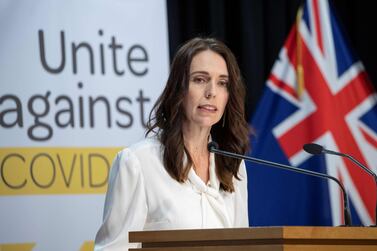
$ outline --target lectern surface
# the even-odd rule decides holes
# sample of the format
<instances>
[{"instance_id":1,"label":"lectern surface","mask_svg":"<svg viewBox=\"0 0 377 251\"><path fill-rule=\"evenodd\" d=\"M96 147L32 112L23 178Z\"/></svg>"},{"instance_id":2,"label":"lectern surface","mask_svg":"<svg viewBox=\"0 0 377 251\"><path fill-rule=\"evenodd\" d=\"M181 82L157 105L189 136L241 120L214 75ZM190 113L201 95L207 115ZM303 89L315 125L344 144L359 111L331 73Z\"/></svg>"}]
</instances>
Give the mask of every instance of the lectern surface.
<instances>
[{"instance_id":1,"label":"lectern surface","mask_svg":"<svg viewBox=\"0 0 377 251\"><path fill-rule=\"evenodd\" d=\"M343 250L348 251L355 250L364 250L377 251L377 228L365 227L254 227L252 228L207 229L189 230L175 230L153 231L129 232L130 242L142 243L142 248L134 249L129 250L141 250L158 251L162 250L193 251L197 251L201 250L206 251L214 250L218 251L229 250L241 251L250 250L262 251L279 250L287 250L292 251L301 250L305 251L318 250Z\"/></svg>"}]
</instances>

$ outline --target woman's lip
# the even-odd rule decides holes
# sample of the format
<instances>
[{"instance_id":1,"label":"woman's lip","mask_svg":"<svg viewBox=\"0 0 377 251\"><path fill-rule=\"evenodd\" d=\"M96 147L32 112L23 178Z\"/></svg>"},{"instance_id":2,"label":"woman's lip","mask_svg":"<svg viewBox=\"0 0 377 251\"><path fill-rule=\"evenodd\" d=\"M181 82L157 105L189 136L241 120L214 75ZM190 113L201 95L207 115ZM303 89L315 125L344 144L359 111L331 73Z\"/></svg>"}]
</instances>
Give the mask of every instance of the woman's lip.
<instances>
[{"instance_id":1,"label":"woman's lip","mask_svg":"<svg viewBox=\"0 0 377 251\"><path fill-rule=\"evenodd\" d=\"M201 109L202 109L213 112L217 111L217 107L212 105L199 105L198 108Z\"/></svg>"}]
</instances>

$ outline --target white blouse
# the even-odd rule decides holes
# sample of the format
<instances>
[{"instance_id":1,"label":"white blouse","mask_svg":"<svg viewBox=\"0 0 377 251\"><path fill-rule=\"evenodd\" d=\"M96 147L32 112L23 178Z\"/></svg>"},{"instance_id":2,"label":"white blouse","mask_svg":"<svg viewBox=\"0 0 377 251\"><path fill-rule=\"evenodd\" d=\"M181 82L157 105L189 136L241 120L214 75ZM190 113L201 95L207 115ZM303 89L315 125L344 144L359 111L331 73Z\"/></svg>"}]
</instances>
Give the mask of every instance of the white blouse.
<instances>
[{"instance_id":1,"label":"white blouse","mask_svg":"<svg viewBox=\"0 0 377 251\"><path fill-rule=\"evenodd\" d=\"M215 163L214 154L210 153L209 180L207 186L191 167L186 182L180 183L170 177L163 165L163 147L157 138L147 138L139 143L123 150L117 154L110 172L109 180L104 209L103 222L95 238L95 250L125 250L135 246L128 243L128 232L146 230L183 229L242 227L248 227L247 190L247 177L244 162L240 163L239 175L241 181L234 179L235 192L231 193L220 190L220 184L215 171Z\"/></svg>"}]
</instances>

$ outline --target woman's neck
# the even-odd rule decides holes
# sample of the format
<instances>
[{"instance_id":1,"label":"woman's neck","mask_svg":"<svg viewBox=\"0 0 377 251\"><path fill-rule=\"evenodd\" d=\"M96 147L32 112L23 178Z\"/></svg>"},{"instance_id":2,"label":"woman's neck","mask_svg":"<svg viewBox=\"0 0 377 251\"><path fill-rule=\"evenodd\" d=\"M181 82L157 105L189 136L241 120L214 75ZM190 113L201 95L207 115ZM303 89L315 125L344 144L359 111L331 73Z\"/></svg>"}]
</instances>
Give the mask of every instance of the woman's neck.
<instances>
[{"instance_id":1,"label":"woman's neck","mask_svg":"<svg viewBox=\"0 0 377 251\"><path fill-rule=\"evenodd\" d=\"M208 153L207 147L209 135L210 135L210 128L191 127L186 125L187 126L183 126L183 137L185 146L190 153L195 154L200 154L200 155Z\"/></svg>"},{"instance_id":2,"label":"woman's neck","mask_svg":"<svg viewBox=\"0 0 377 251\"><path fill-rule=\"evenodd\" d=\"M209 153L207 147L209 134L210 132L210 128L193 128L183 127L183 133L184 143L186 148L190 155L191 159L193 163L193 167L196 173L202 180L207 185L209 178Z\"/></svg>"}]
</instances>

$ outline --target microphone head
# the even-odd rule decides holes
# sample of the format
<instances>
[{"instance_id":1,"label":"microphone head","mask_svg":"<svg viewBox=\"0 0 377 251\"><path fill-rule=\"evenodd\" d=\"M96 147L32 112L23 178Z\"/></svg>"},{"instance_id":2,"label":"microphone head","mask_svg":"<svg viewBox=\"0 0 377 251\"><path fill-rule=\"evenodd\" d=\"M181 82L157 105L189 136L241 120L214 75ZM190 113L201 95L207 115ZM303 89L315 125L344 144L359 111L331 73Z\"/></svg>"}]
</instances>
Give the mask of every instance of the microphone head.
<instances>
[{"instance_id":1,"label":"microphone head","mask_svg":"<svg viewBox=\"0 0 377 251\"><path fill-rule=\"evenodd\" d=\"M212 150L215 150L219 148L219 147L218 143L217 143L213 141L209 143L208 143L207 147L210 152L212 152Z\"/></svg>"},{"instance_id":2,"label":"microphone head","mask_svg":"<svg viewBox=\"0 0 377 251\"><path fill-rule=\"evenodd\" d=\"M324 148L320 145L313 143L308 143L303 146L303 149L308 153L316 155L324 153L323 152Z\"/></svg>"}]
</instances>

